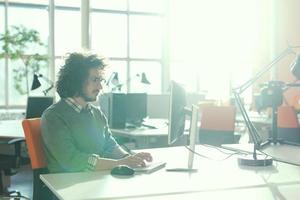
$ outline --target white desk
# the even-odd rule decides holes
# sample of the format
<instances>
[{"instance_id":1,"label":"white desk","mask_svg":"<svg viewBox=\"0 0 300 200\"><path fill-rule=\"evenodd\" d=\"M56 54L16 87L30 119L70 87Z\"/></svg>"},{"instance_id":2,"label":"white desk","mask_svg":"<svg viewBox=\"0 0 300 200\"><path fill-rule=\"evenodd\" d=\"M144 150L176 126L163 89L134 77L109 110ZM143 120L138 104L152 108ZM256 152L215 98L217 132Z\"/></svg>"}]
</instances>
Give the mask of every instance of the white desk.
<instances>
[{"instance_id":1,"label":"white desk","mask_svg":"<svg viewBox=\"0 0 300 200\"><path fill-rule=\"evenodd\" d=\"M24 134L22 126L22 120L1 120L0 123L0 138L24 138Z\"/></svg>"},{"instance_id":2,"label":"white desk","mask_svg":"<svg viewBox=\"0 0 300 200\"><path fill-rule=\"evenodd\" d=\"M279 163L275 162L273 166L261 168L257 167L239 168L237 161L234 157L224 161L209 160L204 158L196 157L194 165L198 169L198 173L174 172L168 172L163 169L151 174L138 174L134 176L126 178L119 178L111 176L109 171L53 174L41 175L42 180L59 199L129 199L141 199L145 200L170 199L243 199L260 199L264 200L269 199L299 199L300 195L300 167L283 163ZM149 150L154 157L167 161L167 168L178 167L178 163L186 165L187 161L187 151L182 147L172 147ZM207 155L216 159L221 159L227 156L214 149L197 145L197 152Z\"/></svg>"}]
</instances>

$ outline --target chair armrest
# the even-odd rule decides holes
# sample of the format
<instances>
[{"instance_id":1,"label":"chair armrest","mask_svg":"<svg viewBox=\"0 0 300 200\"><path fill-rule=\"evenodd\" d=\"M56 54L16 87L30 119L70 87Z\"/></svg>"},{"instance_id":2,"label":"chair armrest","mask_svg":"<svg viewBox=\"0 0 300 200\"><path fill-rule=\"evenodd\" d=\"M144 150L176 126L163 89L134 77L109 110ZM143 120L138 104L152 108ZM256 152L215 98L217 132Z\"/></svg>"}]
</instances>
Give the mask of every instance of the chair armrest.
<instances>
[{"instance_id":1,"label":"chair armrest","mask_svg":"<svg viewBox=\"0 0 300 200\"><path fill-rule=\"evenodd\" d=\"M25 142L25 139L23 138L14 138L16 139L12 139L7 142L8 145L14 144L17 145L15 144L20 144L21 142Z\"/></svg>"}]
</instances>

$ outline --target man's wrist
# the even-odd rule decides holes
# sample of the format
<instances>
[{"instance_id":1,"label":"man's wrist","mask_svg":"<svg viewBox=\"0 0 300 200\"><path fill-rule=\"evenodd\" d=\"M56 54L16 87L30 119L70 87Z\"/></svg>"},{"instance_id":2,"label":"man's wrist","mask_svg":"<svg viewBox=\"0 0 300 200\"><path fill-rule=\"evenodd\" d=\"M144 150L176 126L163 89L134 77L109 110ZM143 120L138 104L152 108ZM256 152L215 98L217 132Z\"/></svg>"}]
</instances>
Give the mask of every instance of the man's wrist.
<instances>
[{"instance_id":1,"label":"man's wrist","mask_svg":"<svg viewBox=\"0 0 300 200\"><path fill-rule=\"evenodd\" d=\"M100 159L100 156L96 154L92 154L88 159L87 168L88 170L93 171L95 170L99 159Z\"/></svg>"}]
</instances>

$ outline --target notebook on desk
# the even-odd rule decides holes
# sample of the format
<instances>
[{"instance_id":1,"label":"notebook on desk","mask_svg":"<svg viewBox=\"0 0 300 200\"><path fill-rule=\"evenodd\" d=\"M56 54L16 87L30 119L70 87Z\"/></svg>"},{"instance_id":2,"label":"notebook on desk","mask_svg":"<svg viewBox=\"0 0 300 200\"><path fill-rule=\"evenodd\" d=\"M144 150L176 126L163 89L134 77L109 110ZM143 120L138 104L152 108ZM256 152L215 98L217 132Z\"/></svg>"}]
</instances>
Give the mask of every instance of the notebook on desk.
<instances>
[{"instance_id":1,"label":"notebook on desk","mask_svg":"<svg viewBox=\"0 0 300 200\"><path fill-rule=\"evenodd\" d=\"M152 173L156 171L165 167L166 166L166 162L149 162L151 163L146 163L146 166L144 167L139 167L133 168L135 172L148 173Z\"/></svg>"}]
</instances>

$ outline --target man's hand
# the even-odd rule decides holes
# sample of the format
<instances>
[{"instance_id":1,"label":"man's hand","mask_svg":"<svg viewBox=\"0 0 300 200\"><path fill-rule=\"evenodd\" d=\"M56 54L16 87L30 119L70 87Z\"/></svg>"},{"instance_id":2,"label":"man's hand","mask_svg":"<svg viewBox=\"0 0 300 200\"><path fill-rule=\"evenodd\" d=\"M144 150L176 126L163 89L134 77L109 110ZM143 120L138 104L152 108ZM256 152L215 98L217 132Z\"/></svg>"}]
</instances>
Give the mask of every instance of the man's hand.
<instances>
[{"instance_id":1,"label":"man's hand","mask_svg":"<svg viewBox=\"0 0 300 200\"><path fill-rule=\"evenodd\" d=\"M145 162L145 161L150 162L152 161L152 157L150 153L142 152L136 154L128 156L120 160L119 159L119 164L122 165L127 165L131 167L144 167L146 165Z\"/></svg>"}]
</instances>

